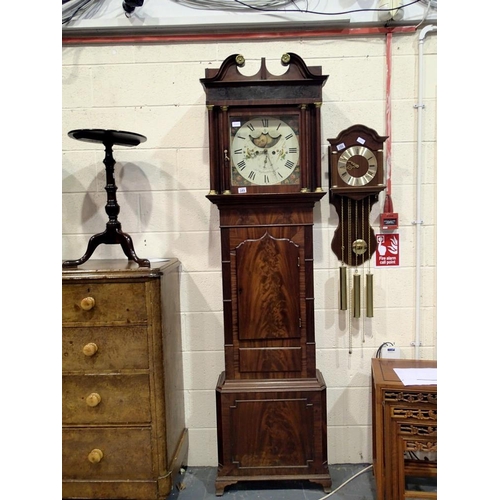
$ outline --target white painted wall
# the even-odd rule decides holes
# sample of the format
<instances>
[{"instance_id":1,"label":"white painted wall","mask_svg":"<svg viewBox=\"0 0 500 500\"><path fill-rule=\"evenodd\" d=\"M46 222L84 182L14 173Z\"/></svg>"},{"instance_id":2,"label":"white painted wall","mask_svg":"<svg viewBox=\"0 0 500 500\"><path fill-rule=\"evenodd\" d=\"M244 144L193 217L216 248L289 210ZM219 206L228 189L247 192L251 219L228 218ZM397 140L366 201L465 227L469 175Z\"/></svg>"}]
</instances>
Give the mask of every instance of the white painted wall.
<instances>
[{"instance_id":1,"label":"white painted wall","mask_svg":"<svg viewBox=\"0 0 500 500\"><path fill-rule=\"evenodd\" d=\"M255 73L263 56L274 74L284 71L278 61L284 52L296 52L310 65L320 65L329 77L324 87L322 112L323 188L328 189L327 140L354 123L362 123L385 134L385 35L268 41L139 44L63 46L62 54L62 146L63 150L62 219L62 259L77 259L83 255L90 236L105 229L104 152L101 146L69 139L66 132L79 128L103 128L127 130L145 135L148 141L135 148L115 148L117 193L123 230L131 235L140 258L178 257L182 264L181 295L187 426L190 433L189 466L213 466L217 465L215 386L219 373L224 369L220 250L217 207L205 199L209 189L208 136L205 94L199 80L207 67L217 68L228 55L241 52L247 60L244 72ZM372 461L371 434L370 361L383 341L396 342L406 358L414 357L415 321L415 202L417 115L418 33L393 35L392 130L392 195L395 209L400 215L401 266L392 268L372 268L375 275L375 317L353 321L353 354L348 355L348 330L344 314L338 312L338 260L329 247L339 218L326 196L316 205L314 234L317 364L328 386L328 463L355 463ZM422 218L421 359L436 359L436 85L437 32L428 35L424 43L424 100ZM92 258L125 258L119 246L100 245ZM380 207L377 203L372 210L372 223L378 229Z\"/></svg>"}]
</instances>

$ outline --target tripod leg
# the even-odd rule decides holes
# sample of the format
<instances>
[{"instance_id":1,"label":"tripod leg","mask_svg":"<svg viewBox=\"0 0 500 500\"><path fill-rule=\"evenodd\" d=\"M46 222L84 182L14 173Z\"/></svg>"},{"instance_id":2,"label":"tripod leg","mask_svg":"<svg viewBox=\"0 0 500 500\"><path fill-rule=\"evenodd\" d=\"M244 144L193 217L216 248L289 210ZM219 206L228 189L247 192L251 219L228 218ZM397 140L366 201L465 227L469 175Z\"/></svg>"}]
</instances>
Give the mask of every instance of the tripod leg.
<instances>
[{"instance_id":1,"label":"tripod leg","mask_svg":"<svg viewBox=\"0 0 500 500\"><path fill-rule=\"evenodd\" d=\"M83 256L80 259L63 261L62 267L75 267L84 263L89 259L97 247L102 243L106 242L107 233L105 230L104 232L93 235L89 240L87 249Z\"/></svg>"},{"instance_id":2,"label":"tripod leg","mask_svg":"<svg viewBox=\"0 0 500 500\"><path fill-rule=\"evenodd\" d=\"M148 259L141 259L136 255L131 237L128 234L121 231L117 231L117 237L122 248L125 254L129 259L135 261L141 267L150 267L150 263Z\"/></svg>"}]
</instances>

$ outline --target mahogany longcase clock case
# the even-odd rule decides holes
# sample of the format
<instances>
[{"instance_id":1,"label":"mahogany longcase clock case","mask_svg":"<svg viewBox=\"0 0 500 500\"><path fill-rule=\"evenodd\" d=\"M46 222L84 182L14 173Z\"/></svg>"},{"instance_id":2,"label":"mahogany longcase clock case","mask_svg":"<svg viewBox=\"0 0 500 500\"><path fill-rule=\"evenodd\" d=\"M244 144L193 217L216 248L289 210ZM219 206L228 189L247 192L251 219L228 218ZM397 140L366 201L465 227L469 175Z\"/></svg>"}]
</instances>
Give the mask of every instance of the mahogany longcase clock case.
<instances>
[{"instance_id":1,"label":"mahogany longcase clock case","mask_svg":"<svg viewBox=\"0 0 500 500\"><path fill-rule=\"evenodd\" d=\"M308 67L297 54L287 53L280 59L286 69L282 75L270 74L263 57L258 73L248 77L239 70L245 62L244 56L235 54L226 58L218 69L207 68L201 82L206 94L210 156L210 191L207 198L219 207L220 221L225 357L225 368L216 384L216 393L219 467L216 482L216 495L222 495L226 486L240 481L300 479L319 483L327 493L332 486L327 463L326 384L316 364L314 318L313 251L313 208L326 193L321 189L320 166L320 113L323 86L328 76L322 75L320 66Z\"/></svg>"}]
</instances>

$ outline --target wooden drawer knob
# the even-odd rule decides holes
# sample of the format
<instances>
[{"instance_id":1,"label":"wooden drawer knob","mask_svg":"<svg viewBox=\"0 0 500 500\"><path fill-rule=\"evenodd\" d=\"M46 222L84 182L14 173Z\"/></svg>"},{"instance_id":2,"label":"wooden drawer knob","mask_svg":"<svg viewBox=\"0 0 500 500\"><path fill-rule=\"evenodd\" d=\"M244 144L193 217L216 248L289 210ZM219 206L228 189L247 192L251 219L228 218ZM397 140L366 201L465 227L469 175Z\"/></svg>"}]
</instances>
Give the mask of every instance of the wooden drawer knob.
<instances>
[{"instance_id":1,"label":"wooden drawer knob","mask_svg":"<svg viewBox=\"0 0 500 500\"><path fill-rule=\"evenodd\" d=\"M87 396L86 401L87 405L91 407L94 407L98 405L101 401L101 396L97 393L91 393L91 394Z\"/></svg>"},{"instance_id":2,"label":"wooden drawer knob","mask_svg":"<svg viewBox=\"0 0 500 500\"><path fill-rule=\"evenodd\" d=\"M102 460L103 456L103 452L99 449L94 449L89 453L88 458L88 460L92 463L98 463Z\"/></svg>"},{"instance_id":3,"label":"wooden drawer knob","mask_svg":"<svg viewBox=\"0 0 500 500\"><path fill-rule=\"evenodd\" d=\"M98 350L98 348L96 344L94 343L88 343L83 347L83 351L84 355L90 357L94 355Z\"/></svg>"},{"instance_id":4,"label":"wooden drawer knob","mask_svg":"<svg viewBox=\"0 0 500 500\"><path fill-rule=\"evenodd\" d=\"M87 297L81 300L81 308L86 311L88 311L92 309L95 305L95 299L92 297Z\"/></svg>"}]
</instances>

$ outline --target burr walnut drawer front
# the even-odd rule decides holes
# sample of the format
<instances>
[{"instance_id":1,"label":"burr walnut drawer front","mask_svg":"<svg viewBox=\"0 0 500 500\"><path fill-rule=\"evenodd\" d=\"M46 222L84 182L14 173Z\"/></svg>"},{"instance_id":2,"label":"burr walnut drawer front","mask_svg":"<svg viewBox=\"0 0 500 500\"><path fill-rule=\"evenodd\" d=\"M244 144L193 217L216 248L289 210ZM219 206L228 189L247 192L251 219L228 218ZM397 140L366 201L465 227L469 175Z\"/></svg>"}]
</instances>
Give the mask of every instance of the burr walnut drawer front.
<instances>
[{"instance_id":1,"label":"burr walnut drawer front","mask_svg":"<svg viewBox=\"0 0 500 500\"><path fill-rule=\"evenodd\" d=\"M74 371L90 371L99 372L105 370L149 369L148 352L148 331L146 326L100 327L69 327L63 328L62 349L62 366L63 372Z\"/></svg>"},{"instance_id":2,"label":"burr walnut drawer front","mask_svg":"<svg viewBox=\"0 0 500 500\"><path fill-rule=\"evenodd\" d=\"M85 326L110 323L110 324L147 323L147 315L145 283L103 283L70 284L63 286L62 295L62 324L81 323Z\"/></svg>"},{"instance_id":3,"label":"burr walnut drawer front","mask_svg":"<svg viewBox=\"0 0 500 500\"><path fill-rule=\"evenodd\" d=\"M130 478L137 480L150 478L153 472L152 457L152 441L150 428L133 427L125 427L117 428L110 427L106 428L64 428L62 434L62 473L64 479L107 480Z\"/></svg>"},{"instance_id":4,"label":"burr walnut drawer front","mask_svg":"<svg viewBox=\"0 0 500 500\"><path fill-rule=\"evenodd\" d=\"M64 425L91 424L147 423L151 422L149 374L134 374L120 375L110 374L108 375L63 375L62 384L62 420Z\"/></svg>"}]
</instances>

